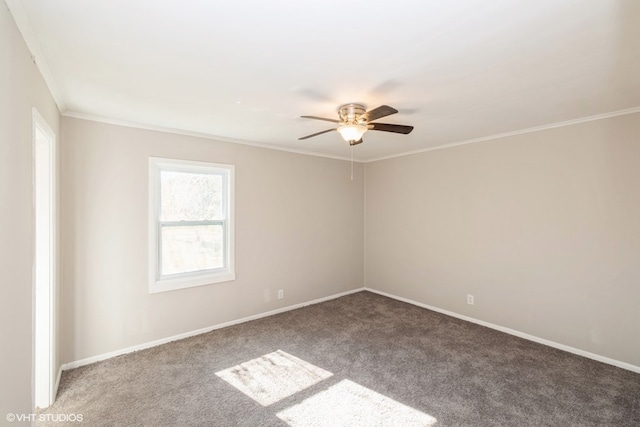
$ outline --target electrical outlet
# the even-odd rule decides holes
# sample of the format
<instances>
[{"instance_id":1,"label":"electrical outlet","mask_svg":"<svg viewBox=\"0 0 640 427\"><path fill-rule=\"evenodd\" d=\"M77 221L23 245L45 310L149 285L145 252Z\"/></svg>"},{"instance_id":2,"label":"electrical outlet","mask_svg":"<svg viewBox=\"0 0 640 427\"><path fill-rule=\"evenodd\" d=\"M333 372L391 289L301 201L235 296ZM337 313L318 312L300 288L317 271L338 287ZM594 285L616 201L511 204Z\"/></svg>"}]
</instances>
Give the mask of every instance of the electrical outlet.
<instances>
[{"instance_id":1,"label":"electrical outlet","mask_svg":"<svg viewBox=\"0 0 640 427\"><path fill-rule=\"evenodd\" d=\"M282 290L278 290L278 299L283 299L284 295L284 290L280 289Z\"/></svg>"},{"instance_id":2,"label":"electrical outlet","mask_svg":"<svg viewBox=\"0 0 640 427\"><path fill-rule=\"evenodd\" d=\"M474 305L474 296L469 294L468 296L467 294L467 304L472 305Z\"/></svg>"}]
</instances>

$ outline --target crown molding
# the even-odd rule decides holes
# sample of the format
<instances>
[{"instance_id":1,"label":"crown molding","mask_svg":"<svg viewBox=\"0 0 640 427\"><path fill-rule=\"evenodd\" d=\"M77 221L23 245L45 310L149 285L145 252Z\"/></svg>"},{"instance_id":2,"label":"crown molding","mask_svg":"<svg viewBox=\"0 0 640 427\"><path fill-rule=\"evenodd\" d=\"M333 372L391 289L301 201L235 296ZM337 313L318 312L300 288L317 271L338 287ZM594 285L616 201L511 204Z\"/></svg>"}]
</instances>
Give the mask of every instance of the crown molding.
<instances>
[{"instance_id":1,"label":"crown molding","mask_svg":"<svg viewBox=\"0 0 640 427\"><path fill-rule=\"evenodd\" d=\"M640 106L632 108L580 118L561 122L529 128L477 138L456 142L444 144L428 148L410 151L398 154L381 157L364 161L366 163L395 158L437 150L449 148L475 143L535 132L578 124L593 121L632 114L636 113L640 113Z\"/></svg>"},{"instance_id":2,"label":"crown molding","mask_svg":"<svg viewBox=\"0 0 640 427\"><path fill-rule=\"evenodd\" d=\"M300 150L228 137L159 126L97 116L67 111L62 114L63 116L121 126L162 132L195 137L268 149L346 161L350 161L352 158L330 155L314 151ZM412 155L437 150L449 148L508 137L578 124L637 113L640 113L640 106L627 109L606 113L545 125L472 139L435 146L367 160L355 158L352 160L357 163L367 163Z\"/></svg>"},{"instance_id":3,"label":"crown molding","mask_svg":"<svg viewBox=\"0 0 640 427\"><path fill-rule=\"evenodd\" d=\"M50 92L60 112L64 112L67 108L63 97L40 48L40 45L33 29L31 23L21 0L4 0L8 10L9 10L17 27L20 32L33 61L36 65Z\"/></svg>"},{"instance_id":4,"label":"crown molding","mask_svg":"<svg viewBox=\"0 0 640 427\"><path fill-rule=\"evenodd\" d=\"M62 116L91 121L120 126L161 132L213 140L257 147L267 149L325 158L347 161L351 161L351 157L345 157L330 155L318 152L294 149L268 144L250 141L228 137L210 134L154 125L109 118L68 111L62 113ZM364 161L353 158L353 161L357 163L363 163Z\"/></svg>"}]
</instances>

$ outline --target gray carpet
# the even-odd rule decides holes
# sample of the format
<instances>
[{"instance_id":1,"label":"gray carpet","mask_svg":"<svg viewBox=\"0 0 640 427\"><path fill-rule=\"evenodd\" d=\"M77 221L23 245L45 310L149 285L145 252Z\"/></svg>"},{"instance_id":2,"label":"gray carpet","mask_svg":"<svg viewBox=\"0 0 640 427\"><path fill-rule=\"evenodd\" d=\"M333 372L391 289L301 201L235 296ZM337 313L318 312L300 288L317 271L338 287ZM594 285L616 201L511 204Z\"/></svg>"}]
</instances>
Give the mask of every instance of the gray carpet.
<instances>
[{"instance_id":1,"label":"gray carpet","mask_svg":"<svg viewBox=\"0 0 640 427\"><path fill-rule=\"evenodd\" d=\"M82 422L37 422L39 426L83 425L100 426L305 426L371 425L501 426L640 426L640 375L368 292L359 293L145 350L64 372L57 401L40 415L82 414Z\"/></svg>"}]
</instances>

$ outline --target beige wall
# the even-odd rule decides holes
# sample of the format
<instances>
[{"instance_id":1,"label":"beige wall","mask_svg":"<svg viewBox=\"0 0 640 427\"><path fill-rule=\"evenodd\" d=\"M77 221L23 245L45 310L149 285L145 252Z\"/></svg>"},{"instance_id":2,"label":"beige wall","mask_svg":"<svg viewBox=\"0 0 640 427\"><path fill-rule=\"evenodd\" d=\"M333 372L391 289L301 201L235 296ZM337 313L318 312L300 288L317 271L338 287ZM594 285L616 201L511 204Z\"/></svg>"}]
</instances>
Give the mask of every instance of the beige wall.
<instances>
[{"instance_id":1,"label":"beige wall","mask_svg":"<svg viewBox=\"0 0 640 427\"><path fill-rule=\"evenodd\" d=\"M160 132L125 127L65 117L63 121L63 137L61 158L63 199L62 203L65 293L65 329L64 361L71 362L319 298L362 287L364 268L363 228L364 190L362 164L355 164L354 182L350 180L349 162ZM148 294L147 257L148 156L229 163L236 165L236 281L155 294ZM277 301L276 291L284 288L285 298Z\"/></svg>"},{"instance_id":2,"label":"beige wall","mask_svg":"<svg viewBox=\"0 0 640 427\"><path fill-rule=\"evenodd\" d=\"M32 151L32 107L36 107L55 133L59 133L59 116L57 108L35 64L31 61L30 54L9 12L3 4L0 8L0 270L0 301L2 305L0 312L0 423L4 423L6 413L31 413L33 409L32 392L32 351L33 347L32 330L32 268L34 256L33 242L34 236L33 218ZM55 365L59 366L59 358L55 355Z\"/></svg>"},{"instance_id":3,"label":"beige wall","mask_svg":"<svg viewBox=\"0 0 640 427\"><path fill-rule=\"evenodd\" d=\"M640 113L370 163L366 165L366 239L365 282L368 287L631 364L640 367ZM466 294L475 295L475 306L466 305Z\"/></svg>"},{"instance_id":4,"label":"beige wall","mask_svg":"<svg viewBox=\"0 0 640 427\"><path fill-rule=\"evenodd\" d=\"M363 203L362 165L356 164L356 181L349 181L349 163L215 141L65 118L63 125L62 170L65 261L65 362L70 362L356 288L363 284L362 219L366 208L365 284L369 287L638 366L640 321L636 313L640 279L640 189L639 114L635 114L366 164L366 207ZM237 281L153 295L147 294L146 260L147 156L170 157L237 164ZM275 290L285 288L286 300L275 300ZM475 294L476 306L466 306L466 294Z\"/></svg>"}]
</instances>

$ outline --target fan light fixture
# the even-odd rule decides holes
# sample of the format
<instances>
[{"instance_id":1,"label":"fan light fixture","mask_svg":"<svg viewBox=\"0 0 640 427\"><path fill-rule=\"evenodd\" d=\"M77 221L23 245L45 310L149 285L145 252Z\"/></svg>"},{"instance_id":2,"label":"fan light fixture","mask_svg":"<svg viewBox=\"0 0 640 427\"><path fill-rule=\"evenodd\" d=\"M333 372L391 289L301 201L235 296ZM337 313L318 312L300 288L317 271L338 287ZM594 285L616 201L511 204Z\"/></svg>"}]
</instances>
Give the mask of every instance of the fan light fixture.
<instances>
[{"instance_id":1,"label":"fan light fixture","mask_svg":"<svg viewBox=\"0 0 640 427\"><path fill-rule=\"evenodd\" d=\"M408 134L413 130L412 126L373 122L376 120L399 112L394 108L386 105L382 105L371 110L367 111L363 105L353 103L340 106L338 110L339 119L327 118L315 116L300 116L303 118L327 121L337 123L338 127L321 131L299 138L299 140L304 140L324 134L329 132L336 131L340 134L342 138L352 146L362 143L364 133L370 130L396 133L401 134Z\"/></svg>"},{"instance_id":2,"label":"fan light fixture","mask_svg":"<svg viewBox=\"0 0 640 427\"><path fill-rule=\"evenodd\" d=\"M340 126L337 130L345 141L351 143L355 142L360 140L364 134L368 129L366 125L358 124L345 124L347 125Z\"/></svg>"}]
</instances>

